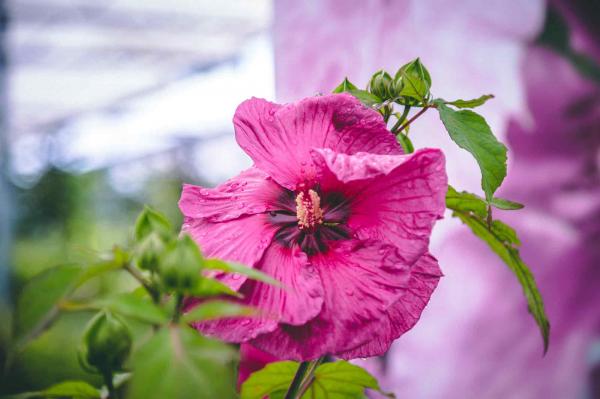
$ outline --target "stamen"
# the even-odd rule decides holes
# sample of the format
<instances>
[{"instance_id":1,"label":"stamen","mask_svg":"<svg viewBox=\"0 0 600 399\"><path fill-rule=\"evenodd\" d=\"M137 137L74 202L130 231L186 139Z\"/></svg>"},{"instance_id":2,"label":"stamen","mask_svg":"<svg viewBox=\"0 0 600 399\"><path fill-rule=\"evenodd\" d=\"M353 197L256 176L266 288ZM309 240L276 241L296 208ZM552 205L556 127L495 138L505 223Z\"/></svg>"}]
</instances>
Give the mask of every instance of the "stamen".
<instances>
[{"instance_id":1,"label":"stamen","mask_svg":"<svg viewBox=\"0 0 600 399\"><path fill-rule=\"evenodd\" d=\"M299 228L304 230L313 228L317 225L323 223L323 212L320 206L320 198L316 191L311 189L306 192L301 192L296 195L296 214L298 221Z\"/></svg>"}]
</instances>

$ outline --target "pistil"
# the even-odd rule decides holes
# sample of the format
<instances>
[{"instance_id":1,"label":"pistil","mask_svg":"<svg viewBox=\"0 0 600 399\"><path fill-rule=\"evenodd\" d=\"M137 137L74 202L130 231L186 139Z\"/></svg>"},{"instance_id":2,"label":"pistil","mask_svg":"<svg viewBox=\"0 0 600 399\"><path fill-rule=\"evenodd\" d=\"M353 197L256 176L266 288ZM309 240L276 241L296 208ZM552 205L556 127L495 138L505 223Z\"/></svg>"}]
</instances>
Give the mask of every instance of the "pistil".
<instances>
[{"instance_id":1,"label":"pistil","mask_svg":"<svg viewBox=\"0 0 600 399\"><path fill-rule=\"evenodd\" d=\"M318 225L323 223L323 212L320 205L321 200L317 192L311 189L309 190L298 193L295 200L296 204L296 213L299 228L303 230L313 230Z\"/></svg>"}]
</instances>

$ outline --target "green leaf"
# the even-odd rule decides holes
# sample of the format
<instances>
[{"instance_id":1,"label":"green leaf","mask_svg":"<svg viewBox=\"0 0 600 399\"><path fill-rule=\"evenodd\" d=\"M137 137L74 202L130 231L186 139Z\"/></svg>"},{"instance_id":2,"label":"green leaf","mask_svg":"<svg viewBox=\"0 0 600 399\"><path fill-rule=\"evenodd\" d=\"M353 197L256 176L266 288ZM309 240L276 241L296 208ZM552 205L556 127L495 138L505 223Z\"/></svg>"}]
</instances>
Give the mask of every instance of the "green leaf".
<instances>
[{"instance_id":1,"label":"green leaf","mask_svg":"<svg viewBox=\"0 0 600 399\"><path fill-rule=\"evenodd\" d=\"M478 98L469 100L464 100L460 99L449 102L446 102L446 104L452 105L458 108L474 108L482 105L490 99L494 98L494 95L489 94L487 95L483 95Z\"/></svg>"},{"instance_id":2,"label":"green leaf","mask_svg":"<svg viewBox=\"0 0 600 399\"><path fill-rule=\"evenodd\" d=\"M220 342L203 337L196 331L186 326L172 326L160 330L134 354L132 364L133 374L127 396L128 399L185 399L193 397L199 399L227 399L236 397L233 364L237 354L232 347Z\"/></svg>"},{"instance_id":3,"label":"green leaf","mask_svg":"<svg viewBox=\"0 0 600 399\"><path fill-rule=\"evenodd\" d=\"M154 232L160 235L163 239L168 240L173 236L173 231L170 223L164 215L152 209L148 206L145 206L143 210L138 217L135 226L135 237L137 241L141 240L150 234Z\"/></svg>"},{"instance_id":4,"label":"green leaf","mask_svg":"<svg viewBox=\"0 0 600 399\"><path fill-rule=\"evenodd\" d=\"M49 398L61 398L86 399L99 399L101 396L99 391L88 383L83 381L65 381L52 386L46 389L42 392L42 396Z\"/></svg>"},{"instance_id":5,"label":"green leaf","mask_svg":"<svg viewBox=\"0 0 600 399\"><path fill-rule=\"evenodd\" d=\"M168 316L164 310L155 304L148 298L141 297L134 293L125 293L98 300L88 305L100 309L105 308L113 312L126 317L153 324L163 324L169 321Z\"/></svg>"},{"instance_id":6,"label":"green leaf","mask_svg":"<svg viewBox=\"0 0 600 399\"><path fill-rule=\"evenodd\" d=\"M506 210L518 210L524 208L523 204L504 199L496 197L494 197L490 202L491 205L499 209Z\"/></svg>"},{"instance_id":7,"label":"green leaf","mask_svg":"<svg viewBox=\"0 0 600 399\"><path fill-rule=\"evenodd\" d=\"M282 361L267 364L264 368L251 374L249 378L244 382L241 388L240 399L261 399L269 395L272 397L278 395L285 394L300 364L292 361Z\"/></svg>"},{"instance_id":8,"label":"green leaf","mask_svg":"<svg viewBox=\"0 0 600 399\"><path fill-rule=\"evenodd\" d=\"M348 92L358 99L366 106L371 107L374 105L379 104L383 102L383 99L365 90L351 90Z\"/></svg>"},{"instance_id":9,"label":"green leaf","mask_svg":"<svg viewBox=\"0 0 600 399\"><path fill-rule=\"evenodd\" d=\"M409 154L414 152L414 147L411 141L408 137L408 136L402 133L398 133L396 136L397 141L399 142L403 149L404 153Z\"/></svg>"},{"instance_id":10,"label":"green leaf","mask_svg":"<svg viewBox=\"0 0 600 399\"><path fill-rule=\"evenodd\" d=\"M358 88L353 84L349 81L347 77L345 77L341 84L336 87L332 92L332 93L336 93L349 92L354 90L358 90Z\"/></svg>"},{"instance_id":11,"label":"green leaf","mask_svg":"<svg viewBox=\"0 0 600 399\"><path fill-rule=\"evenodd\" d=\"M102 261L83 268L82 272L77 281L76 285L77 287L83 284L91 279L99 276L105 273L113 271L118 270L122 267L121 261L110 260Z\"/></svg>"},{"instance_id":12,"label":"green leaf","mask_svg":"<svg viewBox=\"0 0 600 399\"><path fill-rule=\"evenodd\" d=\"M214 259L205 259L203 265L205 269L221 270L230 273L235 273L247 276L254 280L261 281L278 287L282 287L280 282L265 274L255 269L250 268L241 264L233 262L226 262L218 259L212 258Z\"/></svg>"},{"instance_id":13,"label":"green leaf","mask_svg":"<svg viewBox=\"0 0 600 399\"><path fill-rule=\"evenodd\" d=\"M448 209L473 212L484 219L487 215L487 204L486 200L474 194L465 191L457 192L452 186L448 186L448 190L446 196L446 205ZM496 197L491 200L490 204L498 209L509 210L516 210L521 209L525 206L519 203Z\"/></svg>"},{"instance_id":14,"label":"green leaf","mask_svg":"<svg viewBox=\"0 0 600 399\"><path fill-rule=\"evenodd\" d=\"M521 244L516 232L513 228L499 220L493 220L491 225L491 229L494 234L502 241L509 245L520 246Z\"/></svg>"},{"instance_id":15,"label":"green leaf","mask_svg":"<svg viewBox=\"0 0 600 399\"><path fill-rule=\"evenodd\" d=\"M457 192L452 186L448 186L448 190L446 194L446 207L451 210L467 212L472 212L481 218L487 217L487 205L484 199L474 194L465 191Z\"/></svg>"},{"instance_id":16,"label":"green leaf","mask_svg":"<svg viewBox=\"0 0 600 399\"><path fill-rule=\"evenodd\" d=\"M326 398L330 399L339 398L363 398L365 389L368 388L376 390L380 390L378 382L374 377L361 367L351 364L345 361L335 361L337 362L321 364L315 371L315 380L304 396L304 398Z\"/></svg>"},{"instance_id":17,"label":"green leaf","mask_svg":"<svg viewBox=\"0 0 600 399\"><path fill-rule=\"evenodd\" d=\"M318 366L314 373L314 381L301 399L343 399L350 398L363 399L365 394L365 389L369 388L380 391L378 382L372 375L360 367L344 361L338 361L331 363L326 363ZM272 399L282 397L287 390L299 366L297 362L284 361L269 364L261 370L252 374L241 387L241 399L261 399L268 395Z\"/></svg>"},{"instance_id":18,"label":"green leaf","mask_svg":"<svg viewBox=\"0 0 600 399\"><path fill-rule=\"evenodd\" d=\"M432 83L431 77L428 71L418 58L401 67L397 72L394 79L395 82L402 81L402 88L399 95L405 97L413 98L420 101L425 101L429 95L429 93Z\"/></svg>"},{"instance_id":19,"label":"green leaf","mask_svg":"<svg viewBox=\"0 0 600 399\"><path fill-rule=\"evenodd\" d=\"M42 391L28 392L13 395L3 396L0 398L5 399L23 399L46 398L58 398L81 399L101 399L101 392L86 382L82 381L66 381L54 385Z\"/></svg>"},{"instance_id":20,"label":"green leaf","mask_svg":"<svg viewBox=\"0 0 600 399\"><path fill-rule=\"evenodd\" d=\"M468 110L456 111L446 106L442 100L436 100L435 103L439 112L440 117L452 140L460 147L471 153L474 157L479 165L482 175L482 188L486 195L486 200L491 200L496 189L502 184L507 172L507 148L495 138L484 118L472 111Z\"/></svg>"},{"instance_id":21,"label":"green leaf","mask_svg":"<svg viewBox=\"0 0 600 399\"><path fill-rule=\"evenodd\" d=\"M514 230L505 224L498 221L493 222L491 231L489 230L485 221L472 214L458 211L454 211L453 216L457 217L471 229L475 235L482 239L497 254L516 276L523 289L528 305L529 310L538 325L543 339L544 353L546 353L549 343L549 337L550 325L546 315L542 298L535 281L534 277L528 267L522 260L518 250L515 246L519 241Z\"/></svg>"},{"instance_id":22,"label":"green leaf","mask_svg":"<svg viewBox=\"0 0 600 399\"><path fill-rule=\"evenodd\" d=\"M229 295L237 297L241 297L241 294L233 290L228 286L217 280L210 278L200 278L197 283L193 288L189 290L189 295L196 297L210 297L222 295Z\"/></svg>"},{"instance_id":23,"label":"green leaf","mask_svg":"<svg viewBox=\"0 0 600 399\"><path fill-rule=\"evenodd\" d=\"M227 301L217 300L212 300L214 301L205 302L198 305L184 315L182 319L185 323L189 323L197 321L239 316L249 316L257 313L257 309Z\"/></svg>"},{"instance_id":24,"label":"green leaf","mask_svg":"<svg viewBox=\"0 0 600 399\"><path fill-rule=\"evenodd\" d=\"M17 339L17 346L21 347L47 329L57 318L59 311L57 304L73 291L82 273L82 267L74 265L61 265L44 271L32 278L25 286L18 300L16 309L15 332Z\"/></svg>"}]
</instances>

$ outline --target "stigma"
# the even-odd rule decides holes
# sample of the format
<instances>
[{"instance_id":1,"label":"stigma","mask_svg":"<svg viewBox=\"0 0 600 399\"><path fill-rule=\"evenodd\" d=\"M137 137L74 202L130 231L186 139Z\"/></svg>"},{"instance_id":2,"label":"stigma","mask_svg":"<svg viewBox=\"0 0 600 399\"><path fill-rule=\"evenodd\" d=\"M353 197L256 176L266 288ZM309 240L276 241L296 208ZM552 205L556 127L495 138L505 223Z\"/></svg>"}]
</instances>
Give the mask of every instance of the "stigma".
<instances>
[{"instance_id":1,"label":"stigma","mask_svg":"<svg viewBox=\"0 0 600 399\"><path fill-rule=\"evenodd\" d=\"M320 205L321 200L317 192L311 189L309 190L298 193L295 200L296 204L296 214L299 228L302 230L313 230L318 225L323 224L323 212Z\"/></svg>"}]
</instances>

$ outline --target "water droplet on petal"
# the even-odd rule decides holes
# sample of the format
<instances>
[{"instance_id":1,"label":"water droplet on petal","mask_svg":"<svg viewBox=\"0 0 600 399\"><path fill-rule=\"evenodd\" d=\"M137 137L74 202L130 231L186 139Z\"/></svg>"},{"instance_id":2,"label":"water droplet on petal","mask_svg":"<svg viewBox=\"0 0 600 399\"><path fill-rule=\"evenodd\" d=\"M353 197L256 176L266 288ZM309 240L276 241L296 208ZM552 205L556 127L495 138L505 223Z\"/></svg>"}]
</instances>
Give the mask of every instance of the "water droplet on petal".
<instances>
[{"instance_id":1,"label":"water droplet on petal","mask_svg":"<svg viewBox=\"0 0 600 399\"><path fill-rule=\"evenodd\" d=\"M234 280L239 280L241 277L242 276L238 274L234 274L230 277Z\"/></svg>"},{"instance_id":2,"label":"water droplet on petal","mask_svg":"<svg viewBox=\"0 0 600 399\"><path fill-rule=\"evenodd\" d=\"M249 319L245 319L241 322L241 326L242 325L246 326L250 324L250 320Z\"/></svg>"}]
</instances>

